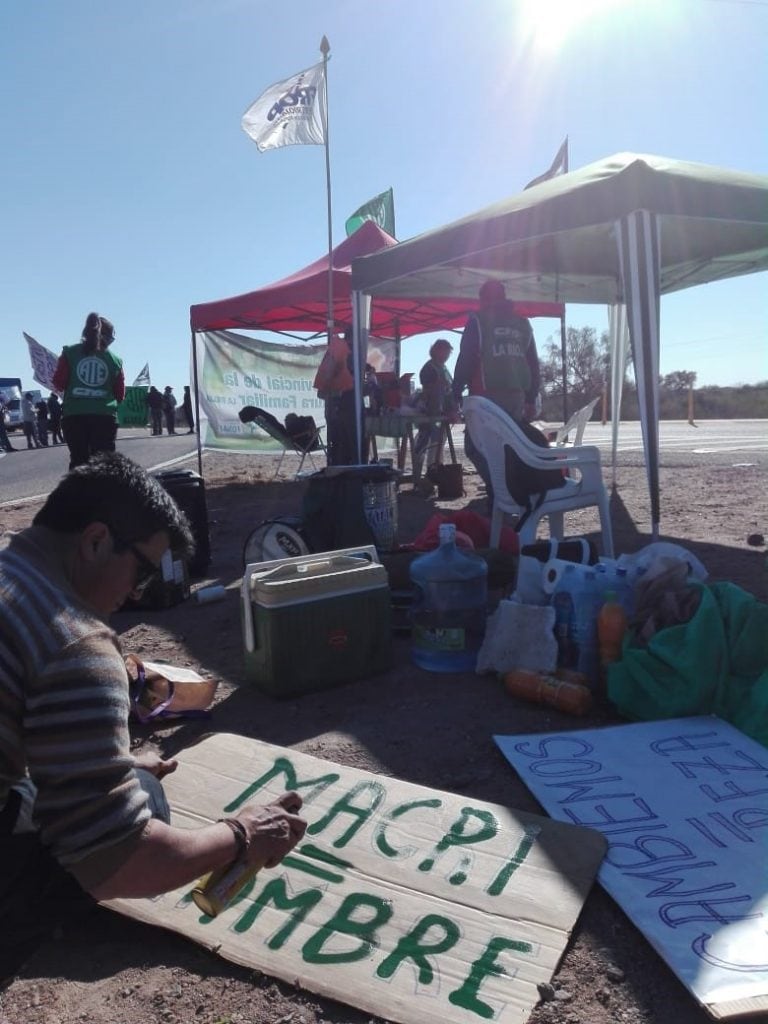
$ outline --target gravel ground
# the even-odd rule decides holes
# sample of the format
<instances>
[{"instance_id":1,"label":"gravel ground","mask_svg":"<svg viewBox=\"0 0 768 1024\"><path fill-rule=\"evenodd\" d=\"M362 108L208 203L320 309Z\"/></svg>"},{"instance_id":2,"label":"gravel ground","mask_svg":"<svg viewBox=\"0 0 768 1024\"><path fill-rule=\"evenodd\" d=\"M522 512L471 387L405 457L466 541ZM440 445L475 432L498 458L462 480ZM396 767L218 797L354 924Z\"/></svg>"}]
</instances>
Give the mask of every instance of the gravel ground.
<instances>
[{"instance_id":1,"label":"gravel ground","mask_svg":"<svg viewBox=\"0 0 768 1024\"><path fill-rule=\"evenodd\" d=\"M389 673L296 700L273 701L247 685L243 677L237 591L244 538L257 523L280 513L300 511L303 483L271 482L271 458L206 455L204 462L213 552L209 578L194 585L220 582L229 588L224 602L199 607L193 600L164 611L119 613L113 621L126 650L203 670L221 679L212 720L135 728L135 746L151 743L171 755L211 728L256 737L346 764L538 813L542 810L493 746L493 732L537 732L602 724L617 720L608 707L577 721L558 712L518 702L489 677L432 675L410 665L408 636L395 636L395 667ZM0 1024L368 1024L371 1016L253 971L229 964L180 937L127 920L105 909L97 909L85 923L67 929L44 945L0 996ZM642 1024L695 1024L708 1019L614 902L596 885L591 893L556 974L530 1019L533 1024ZM768 531L768 498L764 462L740 467L672 453L662 456L661 479L664 538L685 545L705 564L713 580L730 580L768 601L765 546L748 546L747 536ZM628 453L622 459L611 507L618 551L636 551L648 541L649 513L641 455ZM409 542L437 509L468 507L485 512L478 476L466 473L466 497L449 503L418 497L404 484L398 502L400 541ZM0 527L18 529L30 522L36 505L23 503L0 509ZM589 509L566 521L569 535L596 535L597 517Z\"/></svg>"}]
</instances>

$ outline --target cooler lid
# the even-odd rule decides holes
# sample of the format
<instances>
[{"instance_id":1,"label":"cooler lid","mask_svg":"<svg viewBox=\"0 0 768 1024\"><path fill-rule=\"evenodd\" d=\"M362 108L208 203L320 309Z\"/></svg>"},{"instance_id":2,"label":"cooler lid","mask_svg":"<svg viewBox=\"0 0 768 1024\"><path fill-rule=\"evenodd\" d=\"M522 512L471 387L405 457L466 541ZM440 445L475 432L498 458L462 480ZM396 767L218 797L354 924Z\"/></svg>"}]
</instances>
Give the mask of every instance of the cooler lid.
<instances>
[{"instance_id":1,"label":"cooler lid","mask_svg":"<svg viewBox=\"0 0 768 1024\"><path fill-rule=\"evenodd\" d=\"M363 591L388 586L388 575L383 565L365 560L355 556L330 553L326 555L316 555L311 559L290 559L268 570L252 572L250 583L251 597L259 604L276 605L323 598L329 596Z\"/></svg>"}]
</instances>

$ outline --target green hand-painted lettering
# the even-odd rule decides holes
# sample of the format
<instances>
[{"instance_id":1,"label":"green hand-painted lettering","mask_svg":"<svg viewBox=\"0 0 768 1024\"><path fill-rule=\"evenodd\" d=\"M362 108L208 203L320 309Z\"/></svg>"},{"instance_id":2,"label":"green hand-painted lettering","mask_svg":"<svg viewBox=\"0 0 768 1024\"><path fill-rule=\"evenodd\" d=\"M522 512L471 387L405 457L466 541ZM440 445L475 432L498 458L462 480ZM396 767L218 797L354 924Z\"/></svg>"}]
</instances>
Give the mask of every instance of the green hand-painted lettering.
<instances>
[{"instance_id":1,"label":"green hand-painted lettering","mask_svg":"<svg viewBox=\"0 0 768 1024\"><path fill-rule=\"evenodd\" d=\"M530 852L537 837L541 830L540 826L527 825L523 836L511 858L500 870L486 890L489 895L494 896L501 894L510 878L526 859Z\"/></svg>"},{"instance_id":2,"label":"green hand-painted lettering","mask_svg":"<svg viewBox=\"0 0 768 1024\"><path fill-rule=\"evenodd\" d=\"M437 857L450 847L469 844L476 844L494 838L498 832L498 822L495 816L489 811L467 807L461 809L460 817L451 825L447 834L436 844L433 856L424 859L418 866L419 870L425 872L431 870ZM467 832L467 825L474 818L482 824L475 832Z\"/></svg>"},{"instance_id":3,"label":"green hand-painted lettering","mask_svg":"<svg viewBox=\"0 0 768 1024\"><path fill-rule=\"evenodd\" d=\"M247 787L235 799L225 806L225 812L230 813L236 810L256 793L274 779L281 775L285 777L285 791L294 791L309 790L304 796L304 802L310 802L320 793L340 779L340 773L331 773L311 780L299 781L293 764L288 758L278 757L271 768Z\"/></svg>"},{"instance_id":4,"label":"green hand-painted lettering","mask_svg":"<svg viewBox=\"0 0 768 1024\"><path fill-rule=\"evenodd\" d=\"M528 941L510 940L500 937L493 937L481 955L471 966L469 975L458 989L448 994L449 1002L470 1011L483 1018L490 1019L496 1014L493 1007L479 998L479 989L486 976L514 976L515 971L510 973L497 963L497 955L504 950L511 950L521 953L532 953L533 947Z\"/></svg>"},{"instance_id":5,"label":"green hand-painted lettering","mask_svg":"<svg viewBox=\"0 0 768 1024\"><path fill-rule=\"evenodd\" d=\"M345 832L333 841L333 847L343 847L351 840L364 823L368 821L375 812L385 797L386 792L382 784L376 781L362 781L345 794L330 807L326 815L308 827L307 834L317 834L322 832L339 816L343 814L351 815L353 820ZM364 806L355 806L354 801L361 796Z\"/></svg>"},{"instance_id":6,"label":"green hand-painted lettering","mask_svg":"<svg viewBox=\"0 0 768 1024\"><path fill-rule=\"evenodd\" d=\"M374 947L378 947L377 930L391 918L393 911L391 902L369 894L359 893L347 895L332 918L307 940L302 949L303 958L309 964L353 963L366 958ZM347 935L361 940L358 945L342 952L323 952L323 946L335 935ZM368 907L372 912L366 920L356 921L352 917L358 909Z\"/></svg>"},{"instance_id":7,"label":"green hand-painted lettering","mask_svg":"<svg viewBox=\"0 0 768 1024\"><path fill-rule=\"evenodd\" d=\"M414 801L400 805L389 812L376 827L374 835L376 846L386 857L404 859L419 851L413 846L407 846L396 849L390 845L385 834L387 827L402 816L415 808L439 808L442 804L442 800L434 798Z\"/></svg>"},{"instance_id":8,"label":"green hand-painted lettering","mask_svg":"<svg viewBox=\"0 0 768 1024\"><path fill-rule=\"evenodd\" d=\"M263 909L272 902L277 910L291 912L286 922L269 940L267 944L269 948L275 950L280 949L287 939L306 916L320 901L325 893L319 889L309 889L295 896L288 896L284 877L279 877L268 882L243 914L234 925L234 932L244 933L250 929Z\"/></svg>"},{"instance_id":9,"label":"green hand-painted lettering","mask_svg":"<svg viewBox=\"0 0 768 1024\"><path fill-rule=\"evenodd\" d=\"M376 972L377 976L383 979L392 977L402 962L407 959L412 960L418 970L418 983L425 985L430 984L435 974L427 956L436 956L452 948L459 940L461 936L460 929L453 921L435 914L430 914L421 919L412 930L401 938L394 949L380 964ZM429 942L423 941L430 929L442 929L442 934Z\"/></svg>"}]
</instances>

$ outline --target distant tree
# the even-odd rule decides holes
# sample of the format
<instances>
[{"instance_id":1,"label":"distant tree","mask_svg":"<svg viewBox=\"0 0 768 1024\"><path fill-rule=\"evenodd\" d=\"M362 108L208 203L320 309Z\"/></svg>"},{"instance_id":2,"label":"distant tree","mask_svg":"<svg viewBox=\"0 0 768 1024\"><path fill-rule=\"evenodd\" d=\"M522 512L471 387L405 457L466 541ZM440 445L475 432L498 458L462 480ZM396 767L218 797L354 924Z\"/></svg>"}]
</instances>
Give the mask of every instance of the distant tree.
<instances>
[{"instance_id":1,"label":"distant tree","mask_svg":"<svg viewBox=\"0 0 768 1024\"><path fill-rule=\"evenodd\" d=\"M660 382L661 386L675 392L680 392L687 391L696 384L697 373L689 371L675 371L660 378Z\"/></svg>"},{"instance_id":2,"label":"distant tree","mask_svg":"<svg viewBox=\"0 0 768 1024\"><path fill-rule=\"evenodd\" d=\"M566 376L569 411L573 411L602 393L610 372L610 353L608 332L604 331L598 339L596 329L589 327L580 328L568 327L566 337ZM562 417L562 358L560 341L550 335L540 356L540 362L543 400L545 405L544 414L554 418Z\"/></svg>"}]
</instances>

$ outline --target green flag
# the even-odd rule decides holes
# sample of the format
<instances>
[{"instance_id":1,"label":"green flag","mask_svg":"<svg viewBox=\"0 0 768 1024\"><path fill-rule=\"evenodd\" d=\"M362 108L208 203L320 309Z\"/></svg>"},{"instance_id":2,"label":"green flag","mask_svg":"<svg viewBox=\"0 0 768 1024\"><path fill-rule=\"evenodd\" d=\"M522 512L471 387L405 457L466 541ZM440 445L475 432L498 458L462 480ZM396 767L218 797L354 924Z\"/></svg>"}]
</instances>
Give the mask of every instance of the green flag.
<instances>
[{"instance_id":1,"label":"green flag","mask_svg":"<svg viewBox=\"0 0 768 1024\"><path fill-rule=\"evenodd\" d=\"M393 189L391 188L378 195L363 205L348 218L345 225L347 236L352 235L366 220L373 220L389 234L395 238L395 226Z\"/></svg>"}]
</instances>

